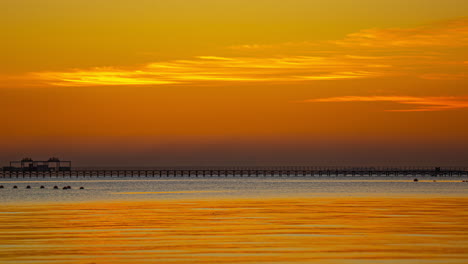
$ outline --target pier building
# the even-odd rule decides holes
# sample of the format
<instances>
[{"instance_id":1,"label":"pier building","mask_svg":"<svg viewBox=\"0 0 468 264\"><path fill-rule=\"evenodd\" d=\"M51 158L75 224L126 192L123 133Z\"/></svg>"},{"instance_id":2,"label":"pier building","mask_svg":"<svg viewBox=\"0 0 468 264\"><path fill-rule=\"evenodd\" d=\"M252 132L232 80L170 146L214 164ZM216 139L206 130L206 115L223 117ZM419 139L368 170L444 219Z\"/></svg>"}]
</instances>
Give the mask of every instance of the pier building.
<instances>
[{"instance_id":1,"label":"pier building","mask_svg":"<svg viewBox=\"0 0 468 264\"><path fill-rule=\"evenodd\" d=\"M46 160L33 160L30 158L24 158L19 161L10 161L9 166L3 167L3 171L8 172L50 172L57 171L55 172L64 171L71 171L71 161L64 161L59 159L55 157L53 157Z\"/></svg>"}]
</instances>

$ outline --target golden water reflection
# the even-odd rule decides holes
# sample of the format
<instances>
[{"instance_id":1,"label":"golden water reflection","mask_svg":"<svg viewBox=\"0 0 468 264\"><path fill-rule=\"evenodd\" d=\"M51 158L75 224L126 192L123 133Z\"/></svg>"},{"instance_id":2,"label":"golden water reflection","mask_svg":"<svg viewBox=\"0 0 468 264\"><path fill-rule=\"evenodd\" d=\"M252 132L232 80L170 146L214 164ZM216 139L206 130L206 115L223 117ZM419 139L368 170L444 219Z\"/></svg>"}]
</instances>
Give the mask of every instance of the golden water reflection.
<instances>
[{"instance_id":1,"label":"golden water reflection","mask_svg":"<svg viewBox=\"0 0 468 264\"><path fill-rule=\"evenodd\" d=\"M54 204L28 204L3 206L0 215L0 263L144 263L156 261L166 263L188 262L205 263L437 263L468 263L468 233L466 225L468 221L468 198L325 198L184 200L70 203Z\"/></svg>"}]
</instances>

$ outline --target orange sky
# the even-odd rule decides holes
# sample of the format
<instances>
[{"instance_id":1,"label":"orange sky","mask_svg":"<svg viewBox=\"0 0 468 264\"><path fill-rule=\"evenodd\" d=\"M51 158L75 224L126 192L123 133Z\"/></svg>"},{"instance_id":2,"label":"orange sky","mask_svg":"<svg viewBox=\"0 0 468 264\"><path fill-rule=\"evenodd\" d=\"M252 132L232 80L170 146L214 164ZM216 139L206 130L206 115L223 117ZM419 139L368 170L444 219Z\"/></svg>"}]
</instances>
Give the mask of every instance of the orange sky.
<instances>
[{"instance_id":1,"label":"orange sky","mask_svg":"<svg viewBox=\"0 0 468 264\"><path fill-rule=\"evenodd\" d=\"M370 1L333 0L325 1L236 0L112 1L7 0L0 3L0 22L3 34L0 46L0 119L0 159L4 162L26 156L41 158L56 156L72 159L79 165L284 164L429 164L466 165L468 161L468 90L468 1L458 0Z\"/></svg>"}]
</instances>

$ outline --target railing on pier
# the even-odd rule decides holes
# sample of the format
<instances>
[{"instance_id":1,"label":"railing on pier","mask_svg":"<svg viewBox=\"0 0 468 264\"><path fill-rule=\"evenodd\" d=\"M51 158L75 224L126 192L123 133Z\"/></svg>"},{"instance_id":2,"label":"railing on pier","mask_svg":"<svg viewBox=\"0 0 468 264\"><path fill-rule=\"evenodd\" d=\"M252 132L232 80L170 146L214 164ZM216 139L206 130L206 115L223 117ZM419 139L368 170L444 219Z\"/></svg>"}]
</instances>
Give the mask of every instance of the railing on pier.
<instances>
[{"instance_id":1,"label":"railing on pier","mask_svg":"<svg viewBox=\"0 0 468 264\"><path fill-rule=\"evenodd\" d=\"M0 178L12 178L35 177L41 178L52 177L157 177L161 178L176 177L313 177L330 176L328 177L341 176L419 176L446 177L457 177L468 176L468 168L458 167L392 167L317 167L296 166L292 167L164 167L148 169L76 169L68 171L0 171Z\"/></svg>"}]
</instances>

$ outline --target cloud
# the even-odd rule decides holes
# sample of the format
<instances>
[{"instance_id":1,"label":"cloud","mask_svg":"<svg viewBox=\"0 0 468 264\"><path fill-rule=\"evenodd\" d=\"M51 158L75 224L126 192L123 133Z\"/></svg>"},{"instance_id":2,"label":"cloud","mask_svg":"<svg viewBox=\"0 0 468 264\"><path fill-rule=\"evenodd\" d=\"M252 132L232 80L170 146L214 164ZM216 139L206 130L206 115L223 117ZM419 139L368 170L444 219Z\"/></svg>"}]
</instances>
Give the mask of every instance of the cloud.
<instances>
[{"instance_id":1,"label":"cloud","mask_svg":"<svg viewBox=\"0 0 468 264\"><path fill-rule=\"evenodd\" d=\"M468 69L468 18L461 18L410 28L367 29L347 35L343 39L334 41L285 43L268 45L251 44L229 47L235 54L230 56L208 55L179 60L159 61L129 68L109 67L100 67L62 71L30 73L29 77L34 80L58 86L154 85L195 83L204 82L304 82L388 77L389 76L416 76L423 79L438 80L466 80Z\"/></svg>"},{"instance_id":2,"label":"cloud","mask_svg":"<svg viewBox=\"0 0 468 264\"><path fill-rule=\"evenodd\" d=\"M218 81L233 82L257 82L290 81L325 80L365 78L382 75L374 71L375 66L355 62L351 59L339 57L320 57L304 56L260 58L240 57L200 56L187 60L179 60L151 63L130 69L121 69L112 67L98 68L83 70L79 69L62 72L43 72L31 73L32 77L54 85L63 86L89 86L112 85L152 85Z\"/></svg>"},{"instance_id":3,"label":"cloud","mask_svg":"<svg viewBox=\"0 0 468 264\"><path fill-rule=\"evenodd\" d=\"M468 97L426 97L404 96L343 96L341 97L333 97L313 99L305 100L300 102L313 103L333 103L356 102L393 102L398 104L409 105L413 107L408 109L389 110L385 110L391 112L414 112L437 111L441 111L457 109L468 108Z\"/></svg>"},{"instance_id":4,"label":"cloud","mask_svg":"<svg viewBox=\"0 0 468 264\"><path fill-rule=\"evenodd\" d=\"M85 86L116 85L138 85L161 84L167 84L174 83L173 81L161 79L156 79L147 73L140 70L124 70L112 68L94 68L89 70L79 70L67 72L47 72L33 73L34 76L51 84L59 86L69 85L74 86Z\"/></svg>"},{"instance_id":5,"label":"cloud","mask_svg":"<svg viewBox=\"0 0 468 264\"><path fill-rule=\"evenodd\" d=\"M274 45L241 45L230 48L234 50L240 50L246 53L260 53L264 52L312 54L338 58L343 61L352 62L366 67L374 66L373 72L379 74L372 74L367 77L386 76L415 76L423 79L438 80L468 80L468 61L468 16L456 19L446 20L414 27L402 28L380 28L364 29L347 35L340 40L310 42L282 43ZM355 71L355 67L348 70Z\"/></svg>"},{"instance_id":6,"label":"cloud","mask_svg":"<svg viewBox=\"0 0 468 264\"><path fill-rule=\"evenodd\" d=\"M378 48L403 48L440 47L462 47L468 45L468 16L454 19L445 20L413 27L401 28L375 28L365 29L348 34L343 38L338 40L318 41L287 42L274 44L247 44L231 46L228 48L234 50L252 51L257 52L263 50L283 50L290 49L309 50L326 52L330 52L335 48Z\"/></svg>"},{"instance_id":7,"label":"cloud","mask_svg":"<svg viewBox=\"0 0 468 264\"><path fill-rule=\"evenodd\" d=\"M394 47L405 48L436 47L460 47L468 45L468 18L460 18L421 26L412 28L397 28L375 29L367 29L347 35L344 39L333 42L339 46L355 47L382 48Z\"/></svg>"}]
</instances>

